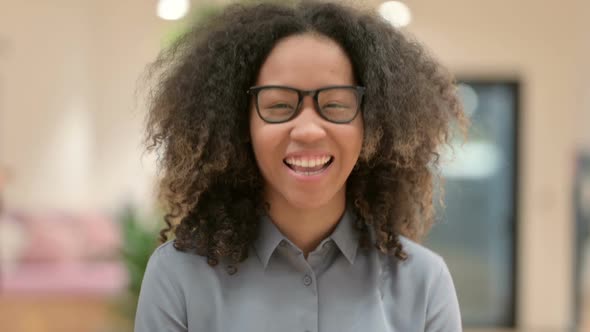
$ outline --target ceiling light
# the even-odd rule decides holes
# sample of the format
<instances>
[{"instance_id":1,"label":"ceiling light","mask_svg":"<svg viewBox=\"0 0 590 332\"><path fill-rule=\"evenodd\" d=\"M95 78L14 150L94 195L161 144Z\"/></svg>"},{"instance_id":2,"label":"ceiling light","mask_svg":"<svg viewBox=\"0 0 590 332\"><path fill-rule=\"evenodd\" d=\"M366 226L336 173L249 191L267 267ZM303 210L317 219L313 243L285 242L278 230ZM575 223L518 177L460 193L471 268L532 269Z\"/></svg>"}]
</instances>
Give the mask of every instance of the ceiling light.
<instances>
[{"instance_id":1,"label":"ceiling light","mask_svg":"<svg viewBox=\"0 0 590 332\"><path fill-rule=\"evenodd\" d=\"M185 16L188 12L190 5L188 0L159 0L157 7L157 15L161 18L165 20L176 20L180 19Z\"/></svg>"},{"instance_id":2,"label":"ceiling light","mask_svg":"<svg viewBox=\"0 0 590 332\"><path fill-rule=\"evenodd\" d=\"M411 13L407 5L399 1L387 1L382 3L379 7L378 11L381 16L392 24L396 27L403 27L408 25L411 21Z\"/></svg>"}]
</instances>

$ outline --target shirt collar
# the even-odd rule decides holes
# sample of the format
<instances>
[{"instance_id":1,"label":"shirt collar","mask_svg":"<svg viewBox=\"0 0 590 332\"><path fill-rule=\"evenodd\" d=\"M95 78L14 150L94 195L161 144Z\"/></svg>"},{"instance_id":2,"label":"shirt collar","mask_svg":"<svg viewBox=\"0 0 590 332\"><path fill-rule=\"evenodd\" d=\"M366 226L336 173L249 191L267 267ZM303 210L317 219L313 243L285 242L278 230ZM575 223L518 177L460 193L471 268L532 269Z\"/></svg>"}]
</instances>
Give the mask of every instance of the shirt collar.
<instances>
[{"instance_id":1,"label":"shirt collar","mask_svg":"<svg viewBox=\"0 0 590 332\"><path fill-rule=\"evenodd\" d=\"M355 220L355 214L350 209L346 209L338 224L333 232L329 237L335 242L339 249L350 263L353 264L355 259L358 247L358 234L354 226ZM256 252L265 269L270 259L276 248L282 240L289 242L274 224L268 215L262 215L260 222L260 230L259 235L254 245Z\"/></svg>"},{"instance_id":2,"label":"shirt collar","mask_svg":"<svg viewBox=\"0 0 590 332\"><path fill-rule=\"evenodd\" d=\"M260 222L260 229L259 233L254 245L259 258L263 264L264 268L266 268L271 256L278 245L284 238L284 237L273 223L268 215L262 215Z\"/></svg>"},{"instance_id":3,"label":"shirt collar","mask_svg":"<svg viewBox=\"0 0 590 332\"><path fill-rule=\"evenodd\" d=\"M357 253L359 242L359 238L358 233L355 227L356 216L348 207L330 237L336 244L340 250L350 263L353 264Z\"/></svg>"}]
</instances>

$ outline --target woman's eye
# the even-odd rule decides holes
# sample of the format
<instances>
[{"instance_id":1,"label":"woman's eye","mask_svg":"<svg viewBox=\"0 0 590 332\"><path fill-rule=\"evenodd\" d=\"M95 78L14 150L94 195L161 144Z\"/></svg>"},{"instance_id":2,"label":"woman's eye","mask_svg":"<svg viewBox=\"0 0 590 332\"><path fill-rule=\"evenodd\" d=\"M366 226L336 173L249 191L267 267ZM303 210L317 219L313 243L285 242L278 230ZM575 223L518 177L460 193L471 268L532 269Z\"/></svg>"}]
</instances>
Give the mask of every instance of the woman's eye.
<instances>
[{"instance_id":1,"label":"woman's eye","mask_svg":"<svg viewBox=\"0 0 590 332\"><path fill-rule=\"evenodd\" d=\"M343 104L331 103L323 106L322 108L327 109L325 108L334 109L342 109L347 108L349 107Z\"/></svg>"},{"instance_id":2,"label":"woman's eye","mask_svg":"<svg viewBox=\"0 0 590 332\"><path fill-rule=\"evenodd\" d=\"M268 108L278 109L282 109L286 108L290 109L294 108L289 104L283 103L279 103L272 105Z\"/></svg>"}]
</instances>

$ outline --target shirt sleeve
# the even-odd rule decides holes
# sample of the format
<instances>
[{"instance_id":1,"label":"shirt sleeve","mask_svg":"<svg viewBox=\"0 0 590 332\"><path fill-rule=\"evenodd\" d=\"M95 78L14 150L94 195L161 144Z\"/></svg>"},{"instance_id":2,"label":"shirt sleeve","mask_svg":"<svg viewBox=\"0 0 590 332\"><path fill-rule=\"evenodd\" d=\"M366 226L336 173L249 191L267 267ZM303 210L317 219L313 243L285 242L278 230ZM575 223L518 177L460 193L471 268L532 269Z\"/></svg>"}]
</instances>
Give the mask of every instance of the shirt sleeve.
<instances>
[{"instance_id":1,"label":"shirt sleeve","mask_svg":"<svg viewBox=\"0 0 590 332\"><path fill-rule=\"evenodd\" d=\"M159 248L154 252L149 261L143 279L139 297L135 321L134 332L188 332L187 324L186 303L179 283L173 277L174 269L165 269L164 264L167 257L161 253Z\"/></svg>"},{"instance_id":2,"label":"shirt sleeve","mask_svg":"<svg viewBox=\"0 0 590 332\"><path fill-rule=\"evenodd\" d=\"M435 279L430 291L427 309L426 318L425 332L462 332L461 315L455 288L451 275L445 262L441 259L441 268L438 278Z\"/></svg>"}]
</instances>

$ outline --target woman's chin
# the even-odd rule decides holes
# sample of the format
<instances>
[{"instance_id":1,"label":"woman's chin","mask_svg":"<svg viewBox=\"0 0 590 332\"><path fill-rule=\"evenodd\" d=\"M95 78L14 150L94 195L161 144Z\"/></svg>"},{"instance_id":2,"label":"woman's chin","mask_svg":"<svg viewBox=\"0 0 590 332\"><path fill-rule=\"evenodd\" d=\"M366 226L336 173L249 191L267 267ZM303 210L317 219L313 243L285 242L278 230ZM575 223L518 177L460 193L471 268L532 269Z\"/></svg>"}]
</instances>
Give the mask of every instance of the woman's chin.
<instances>
[{"instance_id":1,"label":"woman's chin","mask_svg":"<svg viewBox=\"0 0 590 332\"><path fill-rule=\"evenodd\" d=\"M306 210L313 210L323 208L328 206L336 202L335 197L328 197L324 195L317 195L310 194L306 195L298 195L295 197L289 197L287 201L293 207L297 209Z\"/></svg>"}]
</instances>

